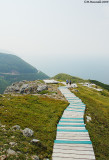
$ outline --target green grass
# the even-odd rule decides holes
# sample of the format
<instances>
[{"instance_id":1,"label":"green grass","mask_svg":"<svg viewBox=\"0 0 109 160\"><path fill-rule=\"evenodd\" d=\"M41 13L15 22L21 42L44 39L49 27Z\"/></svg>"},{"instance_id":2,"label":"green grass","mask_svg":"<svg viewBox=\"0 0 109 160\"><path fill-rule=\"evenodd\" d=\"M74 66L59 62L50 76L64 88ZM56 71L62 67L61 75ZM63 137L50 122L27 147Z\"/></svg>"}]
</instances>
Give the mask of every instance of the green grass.
<instances>
[{"instance_id":1,"label":"green grass","mask_svg":"<svg viewBox=\"0 0 109 160\"><path fill-rule=\"evenodd\" d=\"M0 96L0 120L2 124L2 125L6 125L5 130L3 130L0 126L0 147L1 151L0 154L3 154L3 151L6 155L6 150L10 147L9 142L13 142L13 141L17 143L17 145L11 148L16 151L20 151L22 153L17 157L13 157L11 156L7 159L11 160L11 159L15 160L16 159L25 160L27 155L28 159L30 159L31 155L38 155L41 159L45 158L49 158L51 159L53 144L56 134L56 127L59 120L64 110L67 106L67 102L53 99L40 97L29 95L21 96L15 96L5 95L5 97ZM32 129L34 132L34 136L29 138L24 137L21 131L14 131L14 132L9 128L15 125L20 125L21 129L28 128ZM39 139L40 141L35 145L29 142L34 138L35 139ZM15 136L14 140L11 136Z\"/></svg>"},{"instance_id":2,"label":"green grass","mask_svg":"<svg viewBox=\"0 0 109 160\"><path fill-rule=\"evenodd\" d=\"M0 77L0 94L2 94L6 88L6 87L10 85L11 84L2 78L4 77Z\"/></svg>"},{"instance_id":3,"label":"green grass","mask_svg":"<svg viewBox=\"0 0 109 160\"><path fill-rule=\"evenodd\" d=\"M75 92L76 96L77 96L82 99L82 100L87 106L85 116L85 122L86 120L86 116L89 115L92 119L92 121L88 122L86 122L86 128L88 129L93 145L96 157L97 160L108 160L109 158L109 92L105 90L101 92L96 92L98 91L85 87L81 86L78 87L79 92Z\"/></svg>"},{"instance_id":4,"label":"green grass","mask_svg":"<svg viewBox=\"0 0 109 160\"><path fill-rule=\"evenodd\" d=\"M55 76L53 78L60 81L61 82L62 81L66 81L67 79L72 81L72 83L83 82L84 82L84 80L78 77L76 77L63 73L59 73L61 74L58 74Z\"/></svg>"},{"instance_id":5,"label":"green grass","mask_svg":"<svg viewBox=\"0 0 109 160\"><path fill-rule=\"evenodd\" d=\"M109 91L109 85L107 84L105 84L101 82L94 80L90 80L90 82L100 86L101 87Z\"/></svg>"}]
</instances>

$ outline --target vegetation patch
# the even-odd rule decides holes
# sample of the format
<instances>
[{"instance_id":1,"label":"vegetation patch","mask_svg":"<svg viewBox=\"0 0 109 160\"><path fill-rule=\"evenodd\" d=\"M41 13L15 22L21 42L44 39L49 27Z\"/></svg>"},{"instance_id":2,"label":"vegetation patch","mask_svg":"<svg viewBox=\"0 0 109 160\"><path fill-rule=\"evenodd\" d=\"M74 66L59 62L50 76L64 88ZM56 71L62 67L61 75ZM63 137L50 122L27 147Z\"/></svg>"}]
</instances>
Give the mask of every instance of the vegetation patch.
<instances>
[{"instance_id":1,"label":"vegetation patch","mask_svg":"<svg viewBox=\"0 0 109 160\"><path fill-rule=\"evenodd\" d=\"M82 85L78 85L78 92L74 92L76 96L77 96L85 103L87 107L86 106L85 118L86 128L88 129L94 149L96 158L98 160L105 160L109 159L109 92L105 90L104 90L101 92L99 92L90 88L81 86ZM86 116L90 116L92 120L89 122L87 122L86 117Z\"/></svg>"},{"instance_id":2,"label":"vegetation patch","mask_svg":"<svg viewBox=\"0 0 109 160\"><path fill-rule=\"evenodd\" d=\"M39 71L35 68L20 58L14 55L2 53L0 53L0 94L4 94L3 93L7 86L8 86L14 82L23 81L21 80L26 80L31 81L40 79L40 80L49 78L49 76L48 76L44 73L40 71Z\"/></svg>"},{"instance_id":3,"label":"vegetation patch","mask_svg":"<svg viewBox=\"0 0 109 160\"><path fill-rule=\"evenodd\" d=\"M107 84L105 84L95 80L90 80L90 82L100 86L101 87L109 91L109 85Z\"/></svg>"},{"instance_id":4,"label":"vegetation patch","mask_svg":"<svg viewBox=\"0 0 109 160\"><path fill-rule=\"evenodd\" d=\"M47 158L51 159L53 144L56 134L56 130L57 124L64 110L67 106L68 104L66 101L58 100L47 98L39 97L31 95L22 95L24 96L18 95L14 96L8 95L1 95L0 98L0 120L2 125L0 127L0 155L6 155L7 151L9 148L15 151L18 155L10 156L6 159L12 160L19 159L21 160L30 159L32 155L38 155L41 160L45 158ZM31 128L34 132L34 133L33 137L25 137L20 130L18 130L14 131L10 128L15 125L19 125L20 126L22 130L26 128ZM39 142L35 143L35 144L31 142L32 139L36 139L40 140ZM11 146L9 142L15 142L16 145Z\"/></svg>"},{"instance_id":5,"label":"vegetation patch","mask_svg":"<svg viewBox=\"0 0 109 160\"><path fill-rule=\"evenodd\" d=\"M61 82L62 81L66 81L67 79L72 81L72 83L82 82L86 80L80 79L82 78L72 76L64 73L59 73L61 74L58 74L55 76L53 78L60 81Z\"/></svg>"}]
</instances>

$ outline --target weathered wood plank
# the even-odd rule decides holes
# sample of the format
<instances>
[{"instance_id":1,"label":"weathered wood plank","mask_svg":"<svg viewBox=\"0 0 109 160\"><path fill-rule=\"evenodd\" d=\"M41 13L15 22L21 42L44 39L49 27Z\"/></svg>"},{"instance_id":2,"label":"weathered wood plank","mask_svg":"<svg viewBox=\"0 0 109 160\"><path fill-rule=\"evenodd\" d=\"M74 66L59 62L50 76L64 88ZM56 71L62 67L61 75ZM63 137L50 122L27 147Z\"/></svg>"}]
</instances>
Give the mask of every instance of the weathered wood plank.
<instances>
[{"instance_id":1,"label":"weathered wood plank","mask_svg":"<svg viewBox=\"0 0 109 160\"><path fill-rule=\"evenodd\" d=\"M67 137L69 136L61 136L63 137L59 136L56 136L56 140L69 140L76 141L74 140L79 141L83 141L81 140L85 141L90 140L90 137L86 136L88 137L83 136L79 136L81 137L77 136L73 137L71 136Z\"/></svg>"},{"instance_id":2,"label":"weathered wood plank","mask_svg":"<svg viewBox=\"0 0 109 160\"><path fill-rule=\"evenodd\" d=\"M69 150L65 149L67 150L58 149L54 149L53 153L58 153L71 154L79 154L77 153L84 155L84 154L88 155L86 154L94 155L93 150L92 151L86 150L79 150L79 153L78 150Z\"/></svg>"},{"instance_id":3,"label":"weathered wood plank","mask_svg":"<svg viewBox=\"0 0 109 160\"><path fill-rule=\"evenodd\" d=\"M74 150L78 151L82 150L83 151L89 150L87 151L93 151L93 149L91 145L90 147L84 146L79 146L81 145L77 146L72 146L68 145L70 146L66 145L68 146L62 145L57 145L55 143L53 149L57 149L68 150L72 150L70 151Z\"/></svg>"},{"instance_id":4,"label":"weathered wood plank","mask_svg":"<svg viewBox=\"0 0 109 160\"><path fill-rule=\"evenodd\" d=\"M70 104L64 111L62 117L59 122L57 126L57 130L56 139L54 142L53 152L52 159L53 160L93 160L91 159L95 160L95 156L93 150L93 146L92 146L88 132L85 128L84 122L83 117L84 119L84 113L86 106L82 101L67 89L67 87L61 87L59 88L61 92L65 97Z\"/></svg>"},{"instance_id":5,"label":"weathered wood plank","mask_svg":"<svg viewBox=\"0 0 109 160\"><path fill-rule=\"evenodd\" d=\"M75 130L85 130L87 128L83 127L62 127L58 126L57 129L62 129Z\"/></svg>"},{"instance_id":6,"label":"weathered wood plank","mask_svg":"<svg viewBox=\"0 0 109 160\"><path fill-rule=\"evenodd\" d=\"M59 153L53 153L52 157L57 156L67 158L80 158L81 156L81 158L94 159L95 157L93 153L93 155L91 154L86 155L88 154L79 154L79 151L78 154L73 154Z\"/></svg>"},{"instance_id":7,"label":"weathered wood plank","mask_svg":"<svg viewBox=\"0 0 109 160\"><path fill-rule=\"evenodd\" d=\"M80 159L76 158L72 158L74 159L68 157L67 156L67 160L95 160L95 158L92 159L88 158L78 158ZM51 160L66 160L66 158L62 157L58 157L56 156L51 158L53 159Z\"/></svg>"}]
</instances>

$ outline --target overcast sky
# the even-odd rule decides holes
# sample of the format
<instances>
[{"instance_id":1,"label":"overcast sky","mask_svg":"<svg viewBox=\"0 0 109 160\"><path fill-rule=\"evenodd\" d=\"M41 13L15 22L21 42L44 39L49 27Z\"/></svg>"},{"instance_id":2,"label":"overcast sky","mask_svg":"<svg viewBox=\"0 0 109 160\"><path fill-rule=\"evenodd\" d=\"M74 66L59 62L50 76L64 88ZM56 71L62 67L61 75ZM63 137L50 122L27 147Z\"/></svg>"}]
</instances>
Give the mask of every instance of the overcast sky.
<instances>
[{"instance_id":1,"label":"overcast sky","mask_svg":"<svg viewBox=\"0 0 109 160\"><path fill-rule=\"evenodd\" d=\"M50 76L60 73L66 73L86 79L95 79L105 83L109 84L109 3L103 4L95 4L84 3L84 0L0 0L0 51L14 54L20 57L31 64L38 69L42 71Z\"/></svg>"}]
</instances>

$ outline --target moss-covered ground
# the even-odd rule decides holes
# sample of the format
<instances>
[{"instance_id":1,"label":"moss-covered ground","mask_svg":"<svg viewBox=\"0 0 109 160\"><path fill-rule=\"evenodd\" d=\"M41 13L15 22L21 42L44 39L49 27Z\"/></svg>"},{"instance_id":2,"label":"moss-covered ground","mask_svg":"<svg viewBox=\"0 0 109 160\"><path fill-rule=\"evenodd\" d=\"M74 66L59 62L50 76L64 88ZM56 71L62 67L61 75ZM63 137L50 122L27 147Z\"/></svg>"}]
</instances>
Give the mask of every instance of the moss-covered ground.
<instances>
[{"instance_id":1,"label":"moss-covered ground","mask_svg":"<svg viewBox=\"0 0 109 160\"><path fill-rule=\"evenodd\" d=\"M78 92L74 92L76 95L77 96L82 99L82 101L86 104L85 121L86 121L86 117L87 115L91 117L93 119L89 122L86 122L86 127L88 129L93 145L96 157L97 160L108 160L109 158L109 92L105 90L104 90L101 92L99 92L93 89L86 87L80 85L78 88Z\"/></svg>"},{"instance_id":2,"label":"moss-covered ground","mask_svg":"<svg viewBox=\"0 0 109 160\"><path fill-rule=\"evenodd\" d=\"M56 127L59 120L64 110L67 106L68 104L66 101L58 100L47 98L39 97L31 95L19 95L15 96L7 95L3 95L5 96L0 96L0 121L2 125L2 127L0 127L0 155L6 155L6 151L10 148L19 153L17 156L10 156L6 159L10 160L21 159L19 160L31 159L32 154L33 155L38 155L40 159L48 158L51 159L52 151L53 147L53 143L55 139L56 133ZM33 137L24 137L21 131L12 131L10 128L15 125L20 125L21 129L28 128L33 129L34 133ZM30 142L32 139L36 139L40 140L38 143L34 144ZM15 142L18 144L14 146L10 146L10 142Z\"/></svg>"}]
</instances>

